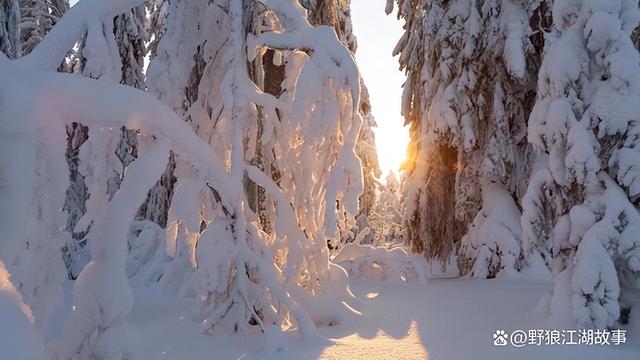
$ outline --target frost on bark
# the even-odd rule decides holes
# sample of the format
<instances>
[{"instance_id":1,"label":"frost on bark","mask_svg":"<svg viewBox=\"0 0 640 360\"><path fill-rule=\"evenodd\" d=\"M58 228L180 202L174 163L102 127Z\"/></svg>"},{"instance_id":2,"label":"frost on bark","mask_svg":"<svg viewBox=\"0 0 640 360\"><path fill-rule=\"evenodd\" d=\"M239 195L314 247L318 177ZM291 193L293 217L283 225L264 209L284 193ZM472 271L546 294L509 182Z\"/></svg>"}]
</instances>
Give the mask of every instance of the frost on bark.
<instances>
[{"instance_id":1,"label":"frost on bark","mask_svg":"<svg viewBox=\"0 0 640 360\"><path fill-rule=\"evenodd\" d=\"M22 41L22 50L24 54L28 54L54 26L69 8L68 0L19 0L21 17L20 20L20 33Z\"/></svg>"},{"instance_id":2,"label":"frost on bark","mask_svg":"<svg viewBox=\"0 0 640 360\"><path fill-rule=\"evenodd\" d=\"M146 2L149 16L146 23L145 30L146 35L145 40L147 43L147 49L150 60L155 57L158 45L165 32L165 23L167 15L168 2L165 0L150 0Z\"/></svg>"},{"instance_id":3,"label":"frost on bark","mask_svg":"<svg viewBox=\"0 0 640 360\"><path fill-rule=\"evenodd\" d=\"M65 157L69 171L69 185L66 191L65 201L62 210L67 212L67 220L65 228L71 235L70 239L62 248L63 257L67 270L68 275L70 279L75 279L84 265L88 262L88 253L82 250L86 245L86 231L75 231L75 226L83 215L87 212L85 203L89 196L88 188L84 180L84 176L78 170L80 163L79 154L81 145L88 139L88 128L80 123L75 122L66 126L67 142Z\"/></svg>"},{"instance_id":4,"label":"frost on bark","mask_svg":"<svg viewBox=\"0 0 640 360\"><path fill-rule=\"evenodd\" d=\"M140 89L145 89L144 76L144 58L146 51L144 42L145 40L145 7L141 6L133 9L124 14L116 16L113 20L114 25L113 29L115 40L118 45L121 67L121 76L120 83Z\"/></svg>"},{"instance_id":5,"label":"frost on bark","mask_svg":"<svg viewBox=\"0 0 640 360\"><path fill-rule=\"evenodd\" d=\"M400 64L407 74L403 95L402 110L406 125L410 125L410 141L407 160L404 165L407 176L405 221L409 240L414 251L422 252L428 259L440 261L443 266L448 262L452 253L457 252L460 273L474 275L473 266L480 257L482 263L495 255L498 262L493 271L486 272L490 278L503 268L500 245L491 239L471 235L479 231L473 224L486 200L481 189L487 184L497 184L515 200L521 196L528 172L528 145L526 139L526 119L535 100L535 82L541 48L538 32L547 26L541 17L546 2L492 1L467 0L454 2L413 0L399 0L399 16L405 20L405 33L398 43L394 52L400 55ZM519 229L510 229L512 240L519 243ZM509 208L509 204L495 204Z\"/></svg>"},{"instance_id":6,"label":"frost on bark","mask_svg":"<svg viewBox=\"0 0 640 360\"><path fill-rule=\"evenodd\" d=\"M4 53L9 58L15 58L19 56L23 50L20 42L19 29L20 10L18 0L2 0L0 4L0 52Z\"/></svg>"}]
</instances>

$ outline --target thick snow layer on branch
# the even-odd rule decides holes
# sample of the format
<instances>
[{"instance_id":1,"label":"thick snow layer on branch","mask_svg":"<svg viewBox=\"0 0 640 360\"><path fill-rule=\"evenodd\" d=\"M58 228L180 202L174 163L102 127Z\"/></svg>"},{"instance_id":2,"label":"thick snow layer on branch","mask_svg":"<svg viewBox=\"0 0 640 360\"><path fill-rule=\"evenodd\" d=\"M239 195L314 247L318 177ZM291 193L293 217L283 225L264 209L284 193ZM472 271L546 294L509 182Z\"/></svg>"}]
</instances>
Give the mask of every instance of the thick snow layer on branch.
<instances>
[{"instance_id":1,"label":"thick snow layer on branch","mask_svg":"<svg viewBox=\"0 0 640 360\"><path fill-rule=\"evenodd\" d=\"M139 206L144 200L146 193L160 176L165 168L169 153L166 143L155 144L130 165L127 175L119 190L107 206L106 210L93 226L91 248L91 261L81 272L74 289L74 309L65 325L65 335L60 343L57 358L61 360L71 358L77 353L83 358L97 357L106 359L117 358L132 359L138 357L141 350L141 342L135 331L126 322L126 317L133 305L133 297L125 271L128 248L126 242L129 226Z\"/></svg>"},{"instance_id":2,"label":"thick snow layer on branch","mask_svg":"<svg viewBox=\"0 0 640 360\"><path fill-rule=\"evenodd\" d=\"M526 32L529 31L529 23L528 15L524 8L520 6L516 1L502 1L501 26L502 30L505 35L504 51L503 56L510 75L524 80L526 73L526 61L525 56L526 52L524 46L526 43Z\"/></svg>"},{"instance_id":3,"label":"thick snow layer on branch","mask_svg":"<svg viewBox=\"0 0 640 360\"><path fill-rule=\"evenodd\" d=\"M71 50L75 44L87 30L91 23L98 24L144 2L144 0L81 0L67 11L56 25L33 50L31 53L17 60L20 65L36 69L54 71L57 69L67 52Z\"/></svg>"},{"instance_id":4,"label":"thick snow layer on branch","mask_svg":"<svg viewBox=\"0 0 640 360\"><path fill-rule=\"evenodd\" d=\"M578 328L592 327L601 329L611 325L618 319L620 311L618 301L620 290L615 267L601 241L606 238L615 239L618 235L614 227L606 222L600 222L590 228L581 241L576 255L577 263L574 271L571 285L574 292L572 299L573 314L577 320Z\"/></svg>"},{"instance_id":5,"label":"thick snow layer on branch","mask_svg":"<svg viewBox=\"0 0 640 360\"><path fill-rule=\"evenodd\" d=\"M31 159L17 156L4 160L11 166L21 165L23 181L7 182L5 191L27 203L33 198L33 187L23 186L31 181L36 185L64 183L67 175L64 171L55 171L51 168L42 168L39 173L47 176L46 181L37 176L38 164L64 160L64 138L46 129L63 129L66 122L81 121L95 129L128 125L144 129L147 134L154 134L164 141L169 141L179 154L188 154L204 171L199 173L215 184L213 173L224 174L224 167L216 161L209 148L185 124L153 98L130 88L107 84L71 75L26 71L5 62L0 68L0 74L3 79L0 90L3 96L2 119L3 133L12 134L17 146L12 151L30 146L29 138L40 136L42 149ZM130 167L124 182L114 198L106 206L106 212L94 218L91 243L92 261L82 272L76 287L76 309L67 322L66 335L57 345L59 359L67 359L78 350L88 356L99 356L111 358L119 354L133 355L139 351L139 342L135 340L134 332L126 323L126 316L133 302L125 273L127 247L126 240L130 223L149 190L163 171L168 158L168 147L163 143L154 145ZM52 209L47 218L52 228L62 229L63 224ZM6 225L9 234L19 234L21 221ZM64 193L63 186L46 193L59 199ZM28 100L11 84L22 84L26 93L33 94ZM64 274L64 270L37 272L51 276ZM61 295L46 299L53 304ZM59 282L49 281L49 286L59 286ZM49 206L63 202L49 201ZM119 336L124 330L129 336ZM50 141L45 134L57 141ZM58 169L67 169L63 164ZM183 146L192 148L187 151ZM57 258L50 256L41 258Z\"/></svg>"},{"instance_id":6,"label":"thick snow layer on branch","mask_svg":"<svg viewBox=\"0 0 640 360\"><path fill-rule=\"evenodd\" d=\"M303 156L315 156L319 153L327 151L324 142L337 131L342 134L342 149L331 150L327 155L337 159L331 168L327 183L324 230L329 238L337 237L336 201L343 203L347 212L355 213L359 194L363 191L362 165L355 153L355 146L362 122L358 109L360 101L360 79L357 67L350 52L339 42L333 29L325 26L312 27L305 18L300 5L296 2L270 0L264 1L265 5L276 12L287 32L267 32L248 38L247 45L250 59L255 58L261 48L266 47L282 50L290 50L313 49L313 54L300 66L294 64L293 71L297 78L294 91L290 120L293 127L299 124L301 128L301 137L305 142L304 146L314 152ZM321 181L326 179L326 173L320 176ZM319 92L318 84L322 84Z\"/></svg>"},{"instance_id":7,"label":"thick snow layer on branch","mask_svg":"<svg viewBox=\"0 0 640 360\"><path fill-rule=\"evenodd\" d=\"M200 165L198 176L221 189L231 189L230 184L223 181L221 175L225 173L225 167L206 143L196 136L192 129L180 119L168 108L152 96L126 86L96 81L68 74L37 72L29 72L13 66L2 66L0 75L9 81L3 81L1 90L6 94L5 103L13 105L9 108L17 113L30 113L31 103L39 104L39 108L51 115L46 117L33 119L29 122L23 122L19 116L7 116L2 118L9 119L4 123L10 131L21 131L40 128L55 129L67 122L77 121L96 128L105 127L109 128L125 126L165 139L171 143L171 147L185 160ZM32 98L28 100L21 96L24 92L16 91L15 84L20 84L21 89L32 94Z\"/></svg>"},{"instance_id":8,"label":"thick snow layer on branch","mask_svg":"<svg viewBox=\"0 0 640 360\"><path fill-rule=\"evenodd\" d=\"M471 276L483 278L497 274L505 275L513 275L516 271L516 261L519 257L521 238L520 212L511 195L500 185L493 183L483 185L483 205L470 227L468 232L462 239L461 251L469 257L475 259Z\"/></svg>"}]
</instances>

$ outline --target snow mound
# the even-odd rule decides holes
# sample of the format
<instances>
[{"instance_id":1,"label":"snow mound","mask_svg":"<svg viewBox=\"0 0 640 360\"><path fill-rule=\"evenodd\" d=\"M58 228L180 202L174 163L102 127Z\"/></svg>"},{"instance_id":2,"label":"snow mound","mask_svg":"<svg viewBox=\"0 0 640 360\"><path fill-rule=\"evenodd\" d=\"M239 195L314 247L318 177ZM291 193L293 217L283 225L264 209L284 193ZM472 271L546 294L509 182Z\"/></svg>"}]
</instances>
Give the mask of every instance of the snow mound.
<instances>
[{"instance_id":1,"label":"snow mound","mask_svg":"<svg viewBox=\"0 0 640 360\"><path fill-rule=\"evenodd\" d=\"M336 255L333 261L343 267L352 276L362 279L390 281L393 282L413 282L426 283L426 264L423 258L408 253L403 249L398 247L389 249L367 245L361 245L353 243L349 243Z\"/></svg>"}]
</instances>

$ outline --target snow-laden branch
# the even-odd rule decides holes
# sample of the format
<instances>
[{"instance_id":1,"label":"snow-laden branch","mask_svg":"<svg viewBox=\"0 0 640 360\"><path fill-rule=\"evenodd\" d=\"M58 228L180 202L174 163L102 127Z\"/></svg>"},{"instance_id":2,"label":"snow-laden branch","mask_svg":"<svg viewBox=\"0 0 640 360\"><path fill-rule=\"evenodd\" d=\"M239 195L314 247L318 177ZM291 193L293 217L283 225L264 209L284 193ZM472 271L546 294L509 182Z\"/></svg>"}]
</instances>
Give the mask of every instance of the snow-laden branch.
<instances>
[{"instance_id":1,"label":"snow-laden branch","mask_svg":"<svg viewBox=\"0 0 640 360\"><path fill-rule=\"evenodd\" d=\"M248 36L247 45L249 56L249 60L253 60L260 52L260 48L265 47L281 50L292 50L309 49L314 51L312 57L318 58L317 63L325 74L329 74L332 78L341 79L343 83L338 85L344 85L350 88L354 106L358 107L360 96L360 78L358 69L351 54L339 41L334 30L327 26L309 26L299 31L297 30L290 32L268 32L255 36Z\"/></svg>"},{"instance_id":2,"label":"snow-laden branch","mask_svg":"<svg viewBox=\"0 0 640 360\"><path fill-rule=\"evenodd\" d=\"M145 2L145 0L82 0L69 9L56 25L29 54L14 61L23 66L35 69L54 71L56 70L67 53L88 29L90 22L97 20L104 20L117 15L126 11Z\"/></svg>"},{"instance_id":3,"label":"snow-laden branch","mask_svg":"<svg viewBox=\"0 0 640 360\"><path fill-rule=\"evenodd\" d=\"M199 138L191 127L155 98L134 89L66 74L32 70L53 70L89 24L96 24L140 2L120 0L97 4L91 0L82 0L30 56L15 62L4 61L0 66L1 77L21 86L20 91L0 84L0 91L12 114L33 114L29 109L36 103L39 116L8 116L4 128L33 138L33 130L41 135L74 121L87 125L97 137L100 129L126 127L139 130L146 143L164 142L175 153L179 164L191 164L194 171L178 176L180 182L194 182L188 198L191 206L197 207L207 201L198 194L207 185L221 211L185 220L195 222L193 255L197 264L191 284L205 277L218 277L220 281L199 288L206 322L202 326L209 330L227 320L237 328L255 322L264 332L270 327L296 327L304 336L317 335L314 323L338 323L345 304L352 298L344 270L328 262L327 237L336 237L336 213L355 212L362 181L361 164L354 151L361 123L358 108L360 96L360 78L352 56L329 27L312 28L297 0L265 1L286 30L293 34L264 33L255 38L254 49L295 47L292 58L300 59L288 68L297 76L285 79L291 92L279 98L261 91L247 75L247 39L241 2L231 1L228 8L229 36L223 57L229 67L221 84L222 91L218 112L222 127L216 129L229 137L222 140L224 153L219 154L212 145ZM270 122L287 157L298 162L320 155L322 159L303 170L286 174L297 186L277 185L263 172L247 165L247 130L254 126L259 106ZM269 193L276 208L275 229L269 235L254 221L244 190L244 182L247 175ZM115 270L120 275L111 287L126 286L125 267L121 256L115 256L97 244L94 264L83 277L102 277ZM105 236L104 218L114 216L115 197L111 202L99 201L83 222L83 227L94 221L91 231L99 239ZM107 327L124 330L127 306L120 306L117 322L105 323ZM151 174L161 170L165 155L151 154L154 165ZM67 337L81 340L92 330L83 327ZM138 203L136 198L119 219L127 218ZM151 166L143 151L136 167ZM146 179L137 189L141 196L150 182ZM305 203L315 211L304 213L305 195L311 200ZM125 184L118 192L128 193L132 185ZM229 255L223 259L216 255L221 248ZM200 235L200 223L207 223L207 229ZM119 228L117 236L126 239L126 233ZM88 345L99 353L100 343ZM304 57L301 50L311 50L311 56ZM18 95L23 93L33 94L28 100ZM51 159L62 151L49 151ZM104 173L92 180L100 183ZM184 205L184 199L173 199ZM102 261L107 268L99 270Z\"/></svg>"},{"instance_id":4,"label":"snow-laden branch","mask_svg":"<svg viewBox=\"0 0 640 360\"><path fill-rule=\"evenodd\" d=\"M245 168L246 173L251 180L264 188L269 195L273 196L276 202L276 210L278 213L276 220L276 231L280 233L285 233L290 234L287 240L287 248L289 252L287 265L284 270L284 276L288 278L295 278L296 274L302 263L304 254L308 254L308 250L304 252L300 244L308 244L308 241L295 241L297 240L308 239L297 223L293 224L284 219L296 219L293 209L278 186L272 179L259 169L246 163Z\"/></svg>"},{"instance_id":5,"label":"snow-laden branch","mask_svg":"<svg viewBox=\"0 0 640 360\"><path fill-rule=\"evenodd\" d=\"M167 107L154 97L133 88L105 82L98 83L94 80L67 74L43 72L29 72L17 70L29 82L38 84L39 88L32 89L35 98L33 102L48 107L51 114L60 113L59 123L47 125L43 122L55 120L55 116L48 119L38 119L43 123L38 125L44 128L60 126L73 121L81 122L90 127L116 127L124 126L169 141L171 148L185 160L197 166L199 172L198 177L212 185L222 193L232 188L231 183L223 178L226 168L210 147L195 134L190 126L183 121Z\"/></svg>"},{"instance_id":6,"label":"snow-laden branch","mask_svg":"<svg viewBox=\"0 0 640 360\"><path fill-rule=\"evenodd\" d=\"M294 31L312 28L312 26L308 21L306 17L306 10L300 5L298 1L294 1L288 0L284 1L278 0L258 0L263 4L278 14L278 19L287 30Z\"/></svg>"},{"instance_id":7,"label":"snow-laden branch","mask_svg":"<svg viewBox=\"0 0 640 360\"><path fill-rule=\"evenodd\" d=\"M27 134L36 129L62 128L63 124L74 121L81 121L92 129L127 126L166 143L182 160L192 164L196 170L196 177L201 181L209 184L219 192L222 205L230 211L234 221L235 246L239 255L239 263L257 269L272 295L291 312L300 330L308 336L317 336L313 323L308 316L289 295L287 288L297 284L295 269L285 270L291 280L287 287L280 283L280 274L248 246L247 233L258 234L246 223L242 198L242 181L231 175L211 148L194 133L192 129L155 98L132 88L66 74L30 71L7 63L0 68L0 74L12 83L11 79L21 79L25 91L34 95L28 102L5 86L0 87L1 94L7 94L5 99L17 113L29 114L28 108L37 103L38 114L50 114L46 117L32 116L26 121L22 118L8 116L4 125L9 132ZM297 221L288 201L281 195L279 208L287 210L281 213L279 223L294 225L278 228L279 235L302 243L303 233L295 225ZM124 274L124 263L121 258L108 255L108 249L99 244L95 244L95 268L102 259L107 262L112 270L116 268ZM96 216L97 222L91 230L101 236L111 233L106 227L104 220ZM153 180L162 170L167 157L154 154L151 158L161 162L153 166ZM132 201L129 211L119 215L119 219L132 217L141 199ZM244 161L235 157L237 164L232 171L241 176L245 172ZM128 196L117 195L107 206L111 209ZM126 232L121 231L115 236L126 240ZM141 197L147 192L141 188L135 191ZM151 187L152 182L146 181L141 186ZM128 181L117 194L127 190ZM134 163L147 161L144 155ZM239 291L238 296L248 301L243 293ZM133 179L132 173L128 172L126 179ZM262 242L263 239L254 238L251 242ZM277 194L277 186L270 189ZM95 271L106 274L112 271ZM250 285L246 284L241 287L245 289ZM122 312L129 312L123 307Z\"/></svg>"},{"instance_id":8,"label":"snow-laden branch","mask_svg":"<svg viewBox=\"0 0 640 360\"><path fill-rule=\"evenodd\" d=\"M284 122L291 126L292 135L301 139L305 143L288 150L289 161L299 161L314 156L324 157L323 164L316 164L312 174L303 170L289 169L283 170L283 176L296 184L294 204L312 204L317 210L314 217L301 220L304 229L314 234L317 243L324 245L326 238L334 239L338 237L338 219L344 211L352 214L357 211L359 194L363 191L361 164L354 151L362 122L358 109L360 101L360 79L359 72L351 53L339 40L333 28L326 26L312 27L305 17L305 13L296 1L278 0L266 0L262 3L275 13L284 31L269 31L247 37L247 50L250 61L261 55L266 47L291 53L287 77L295 78L294 82L285 81L286 95L292 103L291 111L283 113ZM308 56L298 56L304 52L309 52ZM309 177L319 179L309 181Z\"/></svg>"},{"instance_id":9,"label":"snow-laden branch","mask_svg":"<svg viewBox=\"0 0 640 360\"><path fill-rule=\"evenodd\" d=\"M65 335L55 359L64 360L80 356L80 358L139 358L141 350L141 343L138 332L126 322L126 317L133 307L134 299L125 271L125 265L128 251L127 236L131 220L135 215L139 204L143 202L147 192L163 172L169 153L169 148L166 142L161 141L154 144L131 165L120 189L108 204L106 210L96 222L93 229L91 247L91 261L81 272L74 289L74 310L65 323Z\"/></svg>"},{"instance_id":10,"label":"snow-laden branch","mask_svg":"<svg viewBox=\"0 0 640 360\"><path fill-rule=\"evenodd\" d=\"M355 114L360 101L360 75L356 64L351 53L339 40L335 32L331 27L325 26L314 27L308 22L304 8L297 1L281 0L260 0L264 5L274 11L288 33L268 32L261 34L256 37L248 36L247 45L250 61L256 57L258 48L264 46L271 47L275 49L314 49L314 56L321 58L325 64L332 68L327 73L335 77L344 76L346 81L345 85L350 87ZM327 62L323 60L332 60Z\"/></svg>"}]
</instances>

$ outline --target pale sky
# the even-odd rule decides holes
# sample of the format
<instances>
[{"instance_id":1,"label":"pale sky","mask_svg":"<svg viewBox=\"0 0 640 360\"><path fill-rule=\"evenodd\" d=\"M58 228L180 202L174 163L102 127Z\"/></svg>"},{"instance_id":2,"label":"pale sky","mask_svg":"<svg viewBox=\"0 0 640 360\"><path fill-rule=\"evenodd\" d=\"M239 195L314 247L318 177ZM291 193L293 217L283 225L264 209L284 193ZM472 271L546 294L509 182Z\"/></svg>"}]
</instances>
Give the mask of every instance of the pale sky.
<instances>
[{"instance_id":1,"label":"pale sky","mask_svg":"<svg viewBox=\"0 0 640 360\"><path fill-rule=\"evenodd\" d=\"M402 26L403 22L396 19L395 13L388 16L385 13L385 0L351 0L353 29L358 41L358 47L356 53L356 59L362 76L369 91L373 114L379 127L375 130L380 166L383 172L382 181L390 169L398 173L398 168L405 156L406 147L409 139L408 127L402 127L403 121L400 111L402 88L405 78L404 74L400 72L397 57L392 57L392 51L403 32Z\"/></svg>"}]
</instances>

